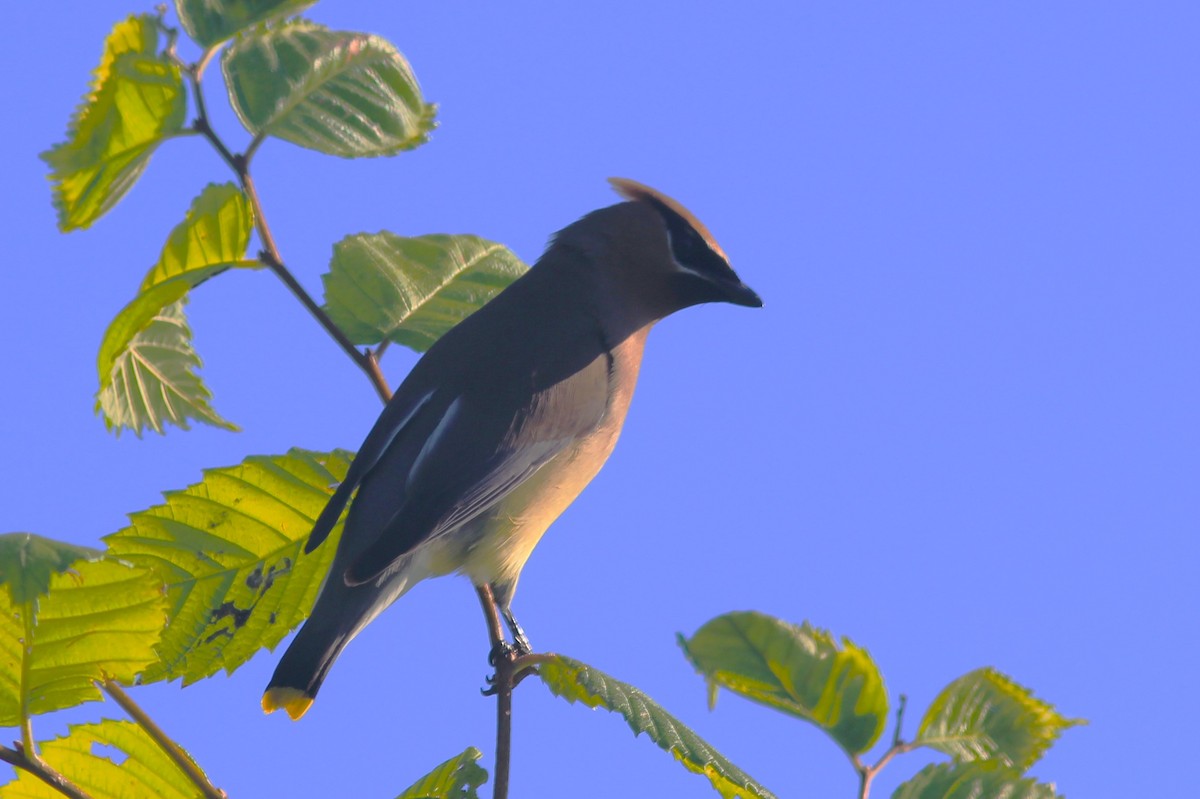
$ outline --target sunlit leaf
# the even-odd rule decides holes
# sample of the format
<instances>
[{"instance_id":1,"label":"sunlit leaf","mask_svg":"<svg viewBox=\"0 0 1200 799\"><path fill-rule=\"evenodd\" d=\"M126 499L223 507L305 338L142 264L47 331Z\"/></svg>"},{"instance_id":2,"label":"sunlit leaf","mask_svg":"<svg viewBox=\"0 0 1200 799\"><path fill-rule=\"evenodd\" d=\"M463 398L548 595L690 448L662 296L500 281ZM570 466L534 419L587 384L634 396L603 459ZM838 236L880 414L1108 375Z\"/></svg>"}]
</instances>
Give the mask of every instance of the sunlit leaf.
<instances>
[{"instance_id":1,"label":"sunlit leaf","mask_svg":"<svg viewBox=\"0 0 1200 799\"><path fill-rule=\"evenodd\" d=\"M143 682L181 677L186 685L221 671L231 672L262 648L275 646L308 615L337 546L330 540L307 556L301 551L315 520L331 494L332 486L344 477L350 458L347 452L318 453L294 449L284 456L252 456L236 466L206 470L203 481L182 490L165 492L166 503L130 515L131 525L105 538L111 552L125 560L157 570L168 586L169 622L160 645L161 662L143 674Z\"/></svg>"},{"instance_id":2,"label":"sunlit leaf","mask_svg":"<svg viewBox=\"0 0 1200 799\"><path fill-rule=\"evenodd\" d=\"M995 762L931 764L920 771L910 780L900 785L892 795L892 799L1054 799L1057 795L1053 785L1041 784L1032 779L1022 777L1020 772Z\"/></svg>"},{"instance_id":3,"label":"sunlit leaf","mask_svg":"<svg viewBox=\"0 0 1200 799\"><path fill-rule=\"evenodd\" d=\"M128 799L135 797L162 799L195 799L199 794L197 788L141 727L130 721L104 720L98 723L71 725L68 735L39 744L41 759L57 771L68 776L90 799ZM61 794L26 771L19 771L17 779L0 788L0 799L61 799ZM108 746L117 758L106 756Z\"/></svg>"},{"instance_id":4,"label":"sunlit leaf","mask_svg":"<svg viewBox=\"0 0 1200 799\"><path fill-rule=\"evenodd\" d=\"M172 229L158 260L145 277L139 291L145 291L170 279L198 271L206 272L202 277L193 279L193 285L207 278L214 267L233 268L257 268L263 265L258 261L245 259L254 223L249 203L237 185L228 182L221 184L209 184L193 201L183 220Z\"/></svg>"},{"instance_id":5,"label":"sunlit leaf","mask_svg":"<svg viewBox=\"0 0 1200 799\"><path fill-rule=\"evenodd\" d=\"M358 33L333 31L302 19L255 31L236 39L222 58L232 104L243 124L253 133L271 135L320 152L346 157L390 155L423 144L434 126L434 106L425 103L409 64L393 45L380 37Z\"/></svg>"},{"instance_id":6,"label":"sunlit leaf","mask_svg":"<svg viewBox=\"0 0 1200 799\"><path fill-rule=\"evenodd\" d=\"M191 288L230 268L260 268L261 262L245 259L254 219L243 193L232 183L209 185L193 202L183 221L172 230L158 260L143 281L137 296L112 321L101 343L97 364L100 385L96 409L103 410L109 429L133 429L139 436L146 427L162 434L165 421L186 427L189 418L231 429L236 429L210 409L210 394L191 369L201 364L191 347L190 332L183 320L182 304Z\"/></svg>"},{"instance_id":7,"label":"sunlit leaf","mask_svg":"<svg viewBox=\"0 0 1200 799\"><path fill-rule=\"evenodd\" d=\"M817 724L850 753L863 753L877 741L887 721L888 703L882 676L867 652L843 637L840 648L833 636L806 623L797 626L757 612L733 612L718 617L703 625L690 640L680 636L680 644L699 672L710 682L710 705L715 702L717 686L722 687L766 705Z\"/></svg>"},{"instance_id":8,"label":"sunlit leaf","mask_svg":"<svg viewBox=\"0 0 1200 799\"><path fill-rule=\"evenodd\" d=\"M1033 696L1029 690L991 668L982 668L967 674L947 686L934 701L921 722L916 742L944 752L961 761L995 760L1024 772L1033 764L1058 737L1063 729L1084 722L1063 717L1049 704Z\"/></svg>"},{"instance_id":9,"label":"sunlit leaf","mask_svg":"<svg viewBox=\"0 0 1200 799\"><path fill-rule=\"evenodd\" d=\"M102 553L94 549L78 546L28 533L0 533L0 586L7 590L10 601L15 605L31 602L49 591L51 576L67 571L75 562L82 560L94 560L104 557Z\"/></svg>"},{"instance_id":10,"label":"sunlit leaf","mask_svg":"<svg viewBox=\"0 0 1200 799\"><path fill-rule=\"evenodd\" d=\"M419 780L399 795L396 799L477 799L478 795L476 789L487 780L487 772L476 763L482 755L475 747L470 747L461 754L444 762L427 775Z\"/></svg>"},{"instance_id":11,"label":"sunlit leaf","mask_svg":"<svg viewBox=\"0 0 1200 799\"><path fill-rule=\"evenodd\" d=\"M238 32L259 23L268 22L295 14L314 4L317 0L175 0L175 8L184 29L193 40L206 48L231 37Z\"/></svg>"},{"instance_id":12,"label":"sunlit leaf","mask_svg":"<svg viewBox=\"0 0 1200 799\"><path fill-rule=\"evenodd\" d=\"M110 383L97 394L96 408L103 413L107 427L111 430L129 429L140 435L147 427L158 433L164 432L166 422L171 422L187 430L189 418L231 430L239 429L218 415L211 407L211 394L194 371L202 364L191 345L191 333L183 312L184 299L167 307L152 317L151 322L133 337L126 348L112 363Z\"/></svg>"},{"instance_id":13,"label":"sunlit leaf","mask_svg":"<svg viewBox=\"0 0 1200 799\"><path fill-rule=\"evenodd\" d=\"M68 124L67 139L41 155L51 169L54 204L57 210L59 227L64 231L87 227L118 202L139 178L156 146L181 131L186 116L186 96L179 67L158 55L158 32L156 18L143 14L118 23L105 41L104 52L91 89Z\"/></svg>"},{"instance_id":14,"label":"sunlit leaf","mask_svg":"<svg viewBox=\"0 0 1200 799\"><path fill-rule=\"evenodd\" d=\"M504 246L470 235L429 235L407 238L384 232L349 236L336 243L330 271L324 277L327 312L356 344L374 345L387 339L424 352L445 332L480 307L528 269L522 262Z\"/></svg>"},{"instance_id":15,"label":"sunlit leaf","mask_svg":"<svg viewBox=\"0 0 1200 799\"><path fill-rule=\"evenodd\" d=\"M76 560L64 570L61 565L71 556L71 547L55 548L54 543L40 538L34 561L27 561L25 567L36 576L30 584L37 583L48 568L52 572L47 591L41 596L26 590L22 601L14 601L15 592L0 590L0 727L18 725L25 716L59 710L101 697L92 681L106 677L130 683L141 670L157 659L155 648L165 621L166 601L161 580L148 570L111 560ZM6 586L13 588L20 583L11 580L12 563L5 558ZM85 557L92 558L95 553L84 550Z\"/></svg>"},{"instance_id":16,"label":"sunlit leaf","mask_svg":"<svg viewBox=\"0 0 1200 799\"><path fill-rule=\"evenodd\" d=\"M644 732L659 747L669 752L690 771L706 776L718 792L727 799L774 796L714 749L706 742L636 688L616 680L587 665L563 656L551 655L538 665L539 676L553 693L572 702L579 701L590 707L601 707L621 715L636 735Z\"/></svg>"}]
</instances>

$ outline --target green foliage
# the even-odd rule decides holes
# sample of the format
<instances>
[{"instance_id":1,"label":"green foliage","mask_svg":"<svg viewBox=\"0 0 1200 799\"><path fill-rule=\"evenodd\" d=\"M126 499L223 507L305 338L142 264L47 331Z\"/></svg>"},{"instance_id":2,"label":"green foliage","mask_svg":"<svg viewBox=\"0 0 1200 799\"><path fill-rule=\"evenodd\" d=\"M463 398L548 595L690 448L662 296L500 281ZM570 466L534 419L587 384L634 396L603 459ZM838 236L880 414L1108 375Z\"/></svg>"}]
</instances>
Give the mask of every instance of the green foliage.
<instances>
[{"instance_id":1,"label":"green foliage","mask_svg":"<svg viewBox=\"0 0 1200 799\"><path fill-rule=\"evenodd\" d=\"M160 581L149 571L107 558L95 559L95 552L24 534L0 535L0 550L7 591L0 591L0 726L17 726L28 716L71 707L100 697L93 681L107 677L130 683L142 669L158 659L155 650L165 619L165 599Z\"/></svg>"},{"instance_id":2,"label":"green foliage","mask_svg":"<svg viewBox=\"0 0 1200 799\"><path fill-rule=\"evenodd\" d=\"M105 538L110 552L129 562L156 570L169 591L168 623L159 648L161 659L143 675L143 682L181 677L186 685L223 670L231 672L263 648L274 648L292 628L307 616L336 549L336 541L329 541L309 555L302 555L303 545L334 484L344 478L351 457L346 452L320 453L294 449L282 456L253 456L236 466L207 470L203 481L180 491L165 492L166 503L130 515L130 526Z\"/></svg>"},{"instance_id":3,"label":"green foliage","mask_svg":"<svg viewBox=\"0 0 1200 799\"><path fill-rule=\"evenodd\" d=\"M1031 766L1057 738L1063 729L1082 722L1065 718L1049 704L1034 697L1030 691L991 668L982 668L963 676L946 687L928 709L918 731L917 742L944 752L961 761L996 760L1023 772Z\"/></svg>"},{"instance_id":4,"label":"green foliage","mask_svg":"<svg viewBox=\"0 0 1200 799\"><path fill-rule=\"evenodd\" d=\"M71 725L68 735L40 744L41 759L60 773L67 774L91 799L129 799L133 797L155 797L159 799L194 799L197 795L196 788L179 767L158 746L142 728L130 721L104 720L98 723ZM28 772L18 772L18 779L0 788L0 799L61 799L61 794ZM122 757L120 764L96 751L97 746L113 747Z\"/></svg>"},{"instance_id":5,"label":"green foliage","mask_svg":"<svg viewBox=\"0 0 1200 799\"><path fill-rule=\"evenodd\" d=\"M111 370L111 383L97 394L97 410L102 412L110 430L131 429L140 434L146 426L161 434L164 430L164 422L170 421L185 429L189 418L231 430L239 429L215 413L210 404L211 394L193 370L202 364L191 345L191 331L183 314L184 299L164 308L150 319L149 324L131 338L123 352L115 358Z\"/></svg>"},{"instance_id":6,"label":"green foliage","mask_svg":"<svg viewBox=\"0 0 1200 799\"><path fill-rule=\"evenodd\" d=\"M144 170L155 148L171 136L200 132L213 143L241 182L207 186L194 201L130 302L112 321L99 348L97 406L111 430L158 431L193 420L235 430L212 409L183 311L192 288L228 270L263 266L245 257L257 221L267 261L361 367L372 370L383 347L365 355L352 347L396 342L421 352L527 269L507 248L474 236L357 234L338 241L325 283L326 305L321 309L285 269L265 225L250 210L259 206L249 174L250 159L267 135L342 158L396 154L424 143L436 123L406 60L379 36L335 31L305 20L287 20L316 0L174 0L183 29L206 51L198 64L182 66L171 47L159 53L161 20L144 14L117 24L109 36L90 91L69 124L66 140L46 153L61 230L87 227L121 199ZM165 494L165 503L131 515L129 526L106 538L107 554L24 534L0 535L0 724L21 727L27 748L32 743L29 717L99 698L96 680L146 681L180 678L185 685L224 670L230 673L263 648L274 648L309 612L337 548L336 537L308 556L302 550L314 522L349 466L350 453L291 450L283 456L251 456L236 466L207 470L201 483ZM708 682L711 706L720 687L822 727L848 754L865 787L890 758L921 744L949 754L954 762L928 766L896 791L894 799L1053 799L1054 789L1021 775L1073 721L993 669L979 669L950 684L930 707L912 744L896 740L873 768L861 760L887 725L888 701L881 673L865 650L806 623L797 626L757 612L718 616L679 644ZM42 744L40 757L95 797L192 797L205 779L178 766L145 728L126 721L72 726L68 735ZM617 713L728 799L773 796L637 689L567 657L537 656L539 677L557 696ZM185 72L198 86L208 59L229 39L221 70L233 108L254 139L246 153L234 156L217 135L197 97L198 125L186 130ZM399 799L474 799L487 776L471 747L410 786ZM25 771L0 791L0 799L58 795ZM93 750L96 745L114 748L125 758L120 765ZM9 762L19 762L24 752L1 746Z\"/></svg>"},{"instance_id":7,"label":"green foliage","mask_svg":"<svg viewBox=\"0 0 1200 799\"><path fill-rule=\"evenodd\" d=\"M478 795L476 789L487 780L487 772L476 763L482 755L475 747L468 747L463 753L444 762L427 775L419 780L399 795L396 799L477 799Z\"/></svg>"},{"instance_id":8,"label":"green foliage","mask_svg":"<svg viewBox=\"0 0 1200 799\"><path fill-rule=\"evenodd\" d=\"M995 762L984 761L971 763L954 763L932 764L927 766L911 779L900 786L892 795L892 799L1053 799L1057 796L1053 786L1041 784L1032 779L1022 777L1020 772Z\"/></svg>"},{"instance_id":9,"label":"green foliage","mask_svg":"<svg viewBox=\"0 0 1200 799\"><path fill-rule=\"evenodd\" d=\"M15 605L30 603L49 591L51 576L66 572L76 561L100 559L104 554L94 549L72 545L28 533L0 534L0 585L6 588L10 602Z\"/></svg>"},{"instance_id":10,"label":"green foliage","mask_svg":"<svg viewBox=\"0 0 1200 799\"><path fill-rule=\"evenodd\" d=\"M884 728L889 705L881 674L867 652L843 637L841 649L831 635L806 623L796 626L757 612L735 612L720 616L703 625L690 640L679 635L679 643L696 668L709 681L710 705L714 705L718 686L818 725L851 755L864 752L876 743Z\"/></svg>"},{"instance_id":11,"label":"green foliage","mask_svg":"<svg viewBox=\"0 0 1200 799\"><path fill-rule=\"evenodd\" d=\"M204 275L189 281L193 286L215 273L209 270L233 268L260 268L261 262L245 258L254 224L253 214L243 192L233 182L209 184L193 201L182 222L173 228L156 263L144 279L138 291L144 292L157 286L199 271Z\"/></svg>"},{"instance_id":12,"label":"green foliage","mask_svg":"<svg viewBox=\"0 0 1200 799\"><path fill-rule=\"evenodd\" d=\"M210 185L195 199L184 220L172 230L158 260L145 277L134 300L117 315L104 335L98 357L99 389L95 408L104 414L106 425L117 432L129 428L139 436L147 427L161 434L167 421L186 428L190 418L228 429L238 429L215 413L209 402L211 395L193 370L201 364L191 345L191 335L181 310L190 288L230 268L257 268L261 262L244 260L253 226L252 214L243 193L233 184Z\"/></svg>"},{"instance_id":13,"label":"green foliage","mask_svg":"<svg viewBox=\"0 0 1200 799\"><path fill-rule=\"evenodd\" d=\"M211 47L254 25L279 19L295 14L314 4L317 0L175 0L175 7L183 28L192 39L204 47Z\"/></svg>"},{"instance_id":14,"label":"green foliage","mask_svg":"<svg viewBox=\"0 0 1200 799\"><path fill-rule=\"evenodd\" d=\"M105 42L104 52L92 86L69 123L66 140L41 155L50 167L59 226L63 232L87 227L117 203L136 182L157 145L181 131L186 111L186 96L179 67L158 54L158 21L151 15L141 15L117 24Z\"/></svg>"},{"instance_id":15,"label":"green foliage","mask_svg":"<svg viewBox=\"0 0 1200 799\"><path fill-rule=\"evenodd\" d=\"M441 335L489 300L528 268L505 246L471 235L428 235L408 238L385 232L377 234L359 234L344 238L335 245L330 272L325 275L326 311L355 344L378 344L386 339L425 352Z\"/></svg>"},{"instance_id":16,"label":"green foliage","mask_svg":"<svg viewBox=\"0 0 1200 799\"><path fill-rule=\"evenodd\" d=\"M236 40L226 52L222 62L232 104L242 122L251 133L274 136L323 153L346 157L391 155L423 144L434 126L434 106L424 103L417 81L404 57L388 41L372 35L334 31L302 19L248 33Z\"/></svg>"},{"instance_id":17,"label":"green foliage","mask_svg":"<svg viewBox=\"0 0 1200 799\"><path fill-rule=\"evenodd\" d=\"M763 797L772 798L772 794L753 780L677 719L669 714L638 689L617 680L587 665L563 656L549 655L539 663L538 675L553 693L573 703L579 701L592 708L599 707L621 714L636 735L644 732L659 747L669 752L690 771L706 776L724 799Z\"/></svg>"}]
</instances>

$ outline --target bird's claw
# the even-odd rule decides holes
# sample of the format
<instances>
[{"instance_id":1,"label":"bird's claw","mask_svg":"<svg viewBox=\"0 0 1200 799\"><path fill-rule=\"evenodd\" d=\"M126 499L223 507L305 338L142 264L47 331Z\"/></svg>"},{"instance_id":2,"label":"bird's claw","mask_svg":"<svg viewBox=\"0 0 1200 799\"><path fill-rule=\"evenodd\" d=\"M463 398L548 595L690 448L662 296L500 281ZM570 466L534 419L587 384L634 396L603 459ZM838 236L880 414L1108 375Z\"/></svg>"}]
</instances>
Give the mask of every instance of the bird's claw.
<instances>
[{"instance_id":1,"label":"bird's claw","mask_svg":"<svg viewBox=\"0 0 1200 799\"><path fill-rule=\"evenodd\" d=\"M495 643L488 655L488 664L494 668L502 660L512 661L521 654L519 650L519 646L514 646L505 641L501 640Z\"/></svg>"}]
</instances>

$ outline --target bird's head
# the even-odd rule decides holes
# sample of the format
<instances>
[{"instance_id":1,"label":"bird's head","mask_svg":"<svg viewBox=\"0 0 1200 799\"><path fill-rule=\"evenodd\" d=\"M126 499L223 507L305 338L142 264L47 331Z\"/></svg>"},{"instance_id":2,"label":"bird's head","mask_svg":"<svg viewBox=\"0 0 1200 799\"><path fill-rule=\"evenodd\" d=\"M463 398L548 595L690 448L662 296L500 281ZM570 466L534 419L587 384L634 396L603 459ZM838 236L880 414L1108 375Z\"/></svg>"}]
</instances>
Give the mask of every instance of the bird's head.
<instances>
[{"instance_id":1,"label":"bird's head","mask_svg":"<svg viewBox=\"0 0 1200 799\"><path fill-rule=\"evenodd\" d=\"M611 178L610 182L618 193L629 201L605 210L612 212L605 221L606 235L612 248L624 256L614 261L612 268L621 272L622 281L654 304L662 315L697 304L713 302L725 302L748 307L762 307L762 302L758 295L740 279L731 267L724 252L704 225L675 200L645 185L623 178Z\"/></svg>"}]
</instances>

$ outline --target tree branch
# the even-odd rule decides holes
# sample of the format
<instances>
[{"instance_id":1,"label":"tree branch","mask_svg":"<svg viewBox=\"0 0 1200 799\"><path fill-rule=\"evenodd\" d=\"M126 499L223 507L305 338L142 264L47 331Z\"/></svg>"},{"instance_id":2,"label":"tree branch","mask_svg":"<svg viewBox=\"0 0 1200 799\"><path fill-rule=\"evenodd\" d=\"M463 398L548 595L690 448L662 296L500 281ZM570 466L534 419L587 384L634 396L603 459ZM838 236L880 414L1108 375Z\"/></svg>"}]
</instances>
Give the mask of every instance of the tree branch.
<instances>
[{"instance_id":1,"label":"tree branch","mask_svg":"<svg viewBox=\"0 0 1200 799\"><path fill-rule=\"evenodd\" d=\"M476 588L487 624L490 644L489 662L495 667L495 674L487 679L491 687L484 690L484 695L495 695L497 699L497 727L495 765L493 775L493 799L507 799L510 778L511 748L512 695L519 673L527 671L528 665L525 658L518 658L515 648L506 641L501 624L499 611L490 586L485 584Z\"/></svg>"},{"instance_id":2,"label":"tree branch","mask_svg":"<svg viewBox=\"0 0 1200 799\"><path fill-rule=\"evenodd\" d=\"M0 745L0 759L16 768L24 770L32 774L54 790L72 799L91 799L91 797L67 778L42 760L36 753L32 753L23 745L17 744L15 749Z\"/></svg>"},{"instance_id":3,"label":"tree branch","mask_svg":"<svg viewBox=\"0 0 1200 799\"><path fill-rule=\"evenodd\" d=\"M201 62L187 68L196 103L197 115L192 127L205 137L235 174L250 204L256 229L263 246L260 259L285 285L343 350L368 377L385 404L393 395L377 361L369 352L359 351L355 345L293 276L284 263L264 214L261 201L249 170L249 161L265 137L260 133L253 138L245 154L234 155L212 128L203 96L200 78L203 68L213 51L208 51Z\"/></svg>"},{"instance_id":4,"label":"tree branch","mask_svg":"<svg viewBox=\"0 0 1200 799\"><path fill-rule=\"evenodd\" d=\"M200 791L206 799L227 799L225 792L215 787L204 773L179 745L172 740L132 699L119 684L110 679L95 683L122 708L153 740Z\"/></svg>"}]
</instances>

